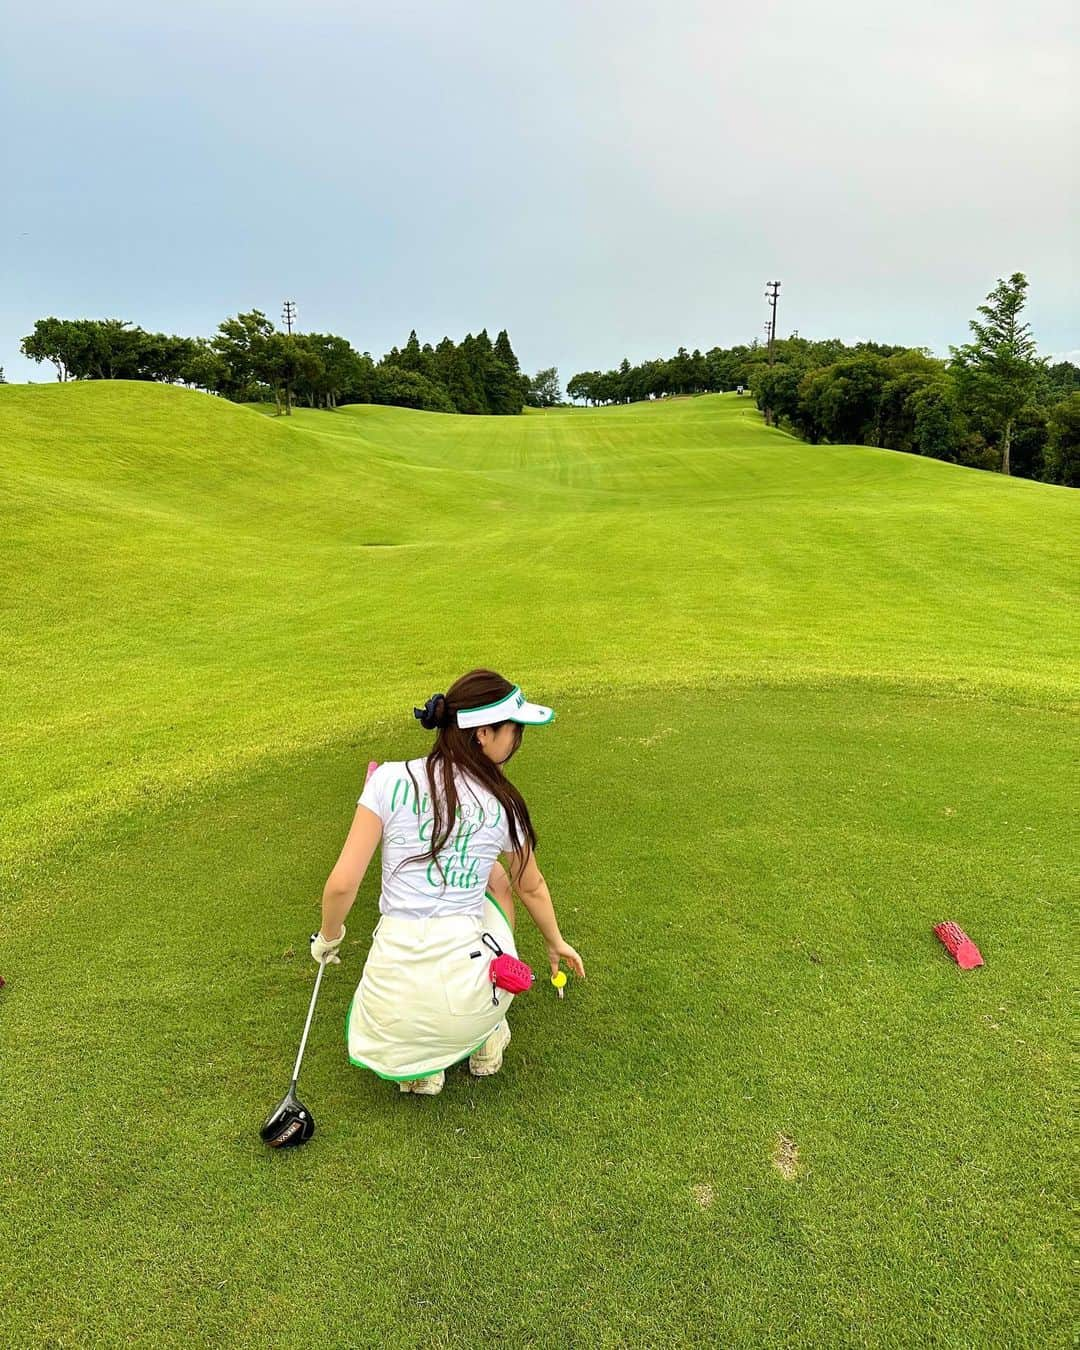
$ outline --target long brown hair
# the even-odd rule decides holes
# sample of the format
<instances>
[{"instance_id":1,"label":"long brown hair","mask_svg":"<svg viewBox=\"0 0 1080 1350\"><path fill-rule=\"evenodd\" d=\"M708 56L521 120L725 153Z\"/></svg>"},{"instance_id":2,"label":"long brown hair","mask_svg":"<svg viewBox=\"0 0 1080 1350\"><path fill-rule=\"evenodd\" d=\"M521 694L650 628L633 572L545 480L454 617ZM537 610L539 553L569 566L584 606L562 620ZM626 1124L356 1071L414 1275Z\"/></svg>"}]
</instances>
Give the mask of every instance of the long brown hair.
<instances>
[{"instance_id":1,"label":"long brown hair","mask_svg":"<svg viewBox=\"0 0 1080 1350\"><path fill-rule=\"evenodd\" d=\"M437 857L454 830L459 802L453 770L460 770L483 785L500 803L506 816L510 834L509 852L519 852L526 840L535 851L537 839L527 806L519 790L506 778L501 765L486 757L473 728L460 728L455 718L459 710L486 707L503 700L515 686L496 672L479 667L460 677L443 696L438 697L421 718L421 725L438 733L425 762L432 790L433 830L429 851L403 860L398 866L414 861L434 861L445 883L447 878ZM406 763L415 794L414 800L418 815L421 792ZM514 723L517 733L511 757L521 745L523 730L521 723ZM445 795L439 791L440 778L435 775L439 765ZM494 733L510 718L490 725Z\"/></svg>"}]
</instances>

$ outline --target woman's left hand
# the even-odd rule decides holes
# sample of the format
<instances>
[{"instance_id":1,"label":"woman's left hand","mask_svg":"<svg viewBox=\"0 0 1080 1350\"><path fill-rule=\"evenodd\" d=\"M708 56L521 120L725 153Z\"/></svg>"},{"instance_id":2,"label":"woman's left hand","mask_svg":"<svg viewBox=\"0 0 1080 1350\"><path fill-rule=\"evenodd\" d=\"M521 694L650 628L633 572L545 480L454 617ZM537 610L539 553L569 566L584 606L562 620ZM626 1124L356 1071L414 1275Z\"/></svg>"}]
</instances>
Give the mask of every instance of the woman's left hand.
<instances>
[{"instance_id":1,"label":"woman's left hand","mask_svg":"<svg viewBox=\"0 0 1080 1350\"><path fill-rule=\"evenodd\" d=\"M337 953L345 935L345 925L343 924L340 936L332 940L325 939L320 931L311 935L310 942L311 955L317 963L322 963L325 957L326 964L340 964L341 960Z\"/></svg>"},{"instance_id":2,"label":"woman's left hand","mask_svg":"<svg viewBox=\"0 0 1080 1350\"><path fill-rule=\"evenodd\" d=\"M547 943L547 952L553 978L559 971L560 959L565 961L579 978L585 979L585 969L581 958L577 951L560 937L557 941Z\"/></svg>"}]
</instances>

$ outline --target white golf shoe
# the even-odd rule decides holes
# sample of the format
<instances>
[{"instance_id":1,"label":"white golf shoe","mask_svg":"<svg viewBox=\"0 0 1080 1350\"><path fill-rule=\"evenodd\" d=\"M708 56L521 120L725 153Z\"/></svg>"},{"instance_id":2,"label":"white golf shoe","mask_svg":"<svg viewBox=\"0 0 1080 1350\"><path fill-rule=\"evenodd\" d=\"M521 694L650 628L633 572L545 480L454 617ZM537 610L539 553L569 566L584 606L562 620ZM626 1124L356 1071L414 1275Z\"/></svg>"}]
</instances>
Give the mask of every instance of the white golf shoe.
<instances>
[{"instance_id":1,"label":"white golf shoe","mask_svg":"<svg viewBox=\"0 0 1080 1350\"><path fill-rule=\"evenodd\" d=\"M401 1092L410 1092L416 1095L436 1095L442 1091L445 1083L445 1071L440 1071L436 1074L423 1078L401 1081L399 1087Z\"/></svg>"},{"instance_id":2,"label":"white golf shoe","mask_svg":"<svg viewBox=\"0 0 1080 1350\"><path fill-rule=\"evenodd\" d=\"M489 1076L498 1072L501 1067L504 1051L511 1038L511 1032L505 1017L495 1028L480 1048L469 1057L469 1071L475 1076Z\"/></svg>"}]
</instances>

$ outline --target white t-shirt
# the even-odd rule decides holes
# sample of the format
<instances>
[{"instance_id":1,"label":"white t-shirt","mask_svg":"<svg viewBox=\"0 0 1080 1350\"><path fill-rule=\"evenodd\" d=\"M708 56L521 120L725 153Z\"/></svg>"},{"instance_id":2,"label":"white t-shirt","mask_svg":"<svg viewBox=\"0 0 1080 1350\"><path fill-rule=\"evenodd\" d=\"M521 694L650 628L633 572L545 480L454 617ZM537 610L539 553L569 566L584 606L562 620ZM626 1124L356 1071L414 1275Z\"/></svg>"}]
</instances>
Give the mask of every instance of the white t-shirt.
<instances>
[{"instance_id":1,"label":"white t-shirt","mask_svg":"<svg viewBox=\"0 0 1080 1350\"><path fill-rule=\"evenodd\" d=\"M382 886L379 903L380 912L415 918L439 917L446 914L483 916L487 880L499 854L510 850L508 817L498 799L483 785L456 769L455 780L459 800L456 825L439 855L442 873L430 858L409 862L394 871L403 859L430 851L434 821L425 758L406 761L387 761L376 767L357 801L378 815L382 823ZM418 805L406 763L421 793ZM445 821L445 796L441 810Z\"/></svg>"}]
</instances>

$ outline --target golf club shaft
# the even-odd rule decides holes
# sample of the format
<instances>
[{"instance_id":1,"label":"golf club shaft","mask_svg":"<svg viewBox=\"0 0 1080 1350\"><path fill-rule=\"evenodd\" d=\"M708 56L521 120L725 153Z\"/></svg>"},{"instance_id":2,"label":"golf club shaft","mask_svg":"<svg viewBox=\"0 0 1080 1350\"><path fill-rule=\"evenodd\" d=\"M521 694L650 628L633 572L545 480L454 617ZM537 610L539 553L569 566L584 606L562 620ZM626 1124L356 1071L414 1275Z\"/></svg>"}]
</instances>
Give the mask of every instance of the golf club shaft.
<instances>
[{"instance_id":1,"label":"golf club shaft","mask_svg":"<svg viewBox=\"0 0 1080 1350\"><path fill-rule=\"evenodd\" d=\"M292 1078L292 1089L294 1090L297 1084L300 1067L313 1014L321 980L326 964L325 958L319 962L319 969L312 996Z\"/></svg>"}]
</instances>

